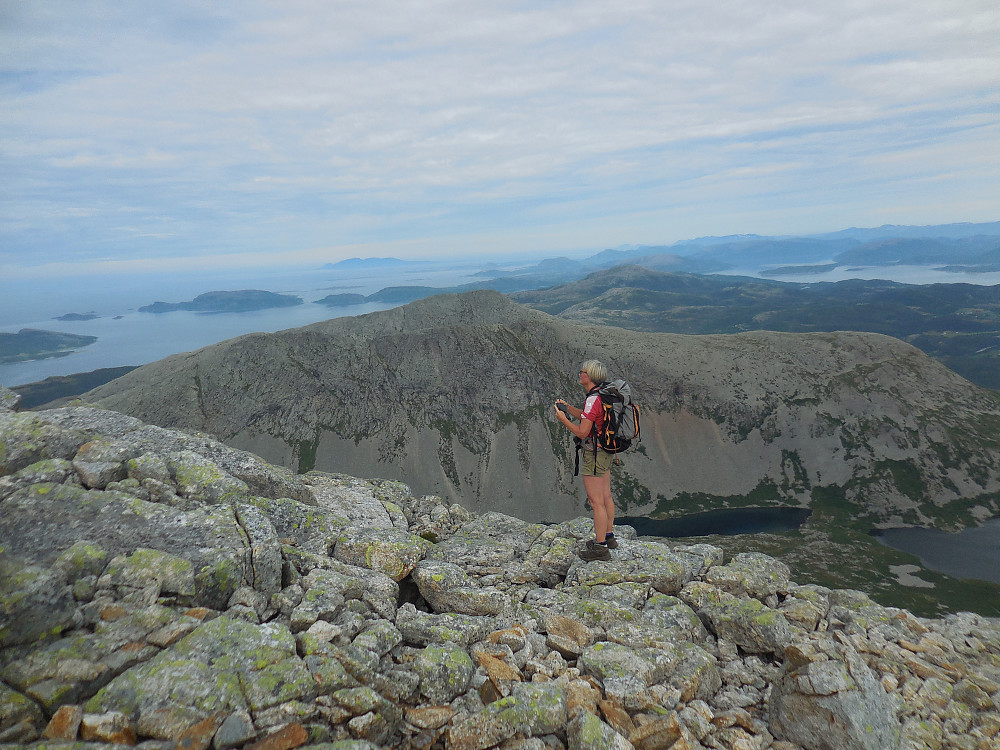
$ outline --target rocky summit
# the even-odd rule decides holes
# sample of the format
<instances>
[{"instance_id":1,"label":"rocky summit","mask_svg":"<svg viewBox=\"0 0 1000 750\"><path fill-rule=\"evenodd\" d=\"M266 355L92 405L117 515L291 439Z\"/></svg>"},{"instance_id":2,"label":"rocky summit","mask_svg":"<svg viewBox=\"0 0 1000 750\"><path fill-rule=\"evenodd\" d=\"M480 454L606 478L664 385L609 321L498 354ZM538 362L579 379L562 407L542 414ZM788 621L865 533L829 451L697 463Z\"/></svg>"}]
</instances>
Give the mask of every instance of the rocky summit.
<instances>
[{"instance_id":1,"label":"rocky summit","mask_svg":"<svg viewBox=\"0 0 1000 750\"><path fill-rule=\"evenodd\" d=\"M83 407L19 413L15 397L2 393L0 414L0 744L37 747L256 748L503 750L700 750L872 750L952 748L986 750L1000 744L1000 621L966 613L931 620L879 605L863 593L793 582L784 563L755 553L725 559L717 547L647 542L623 525L610 561L584 563L577 554L592 530L585 516L545 526L495 512L478 515L435 496L415 497L403 483L318 472L297 475L201 434L154 426L116 412Z\"/></svg>"}]
</instances>

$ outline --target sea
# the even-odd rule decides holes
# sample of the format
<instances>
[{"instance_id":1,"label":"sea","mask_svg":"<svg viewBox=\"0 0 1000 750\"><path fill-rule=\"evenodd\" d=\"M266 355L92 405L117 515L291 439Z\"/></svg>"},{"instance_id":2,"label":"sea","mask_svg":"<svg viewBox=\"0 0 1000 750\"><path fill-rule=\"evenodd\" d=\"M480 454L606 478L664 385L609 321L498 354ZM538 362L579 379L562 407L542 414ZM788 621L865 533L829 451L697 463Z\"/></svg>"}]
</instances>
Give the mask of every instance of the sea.
<instances>
[{"instance_id":1,"label":"sea","mask_svg":"<svg viewBox=\"0 0 1000 750\"><path fill-rule=\"evenodd\" d=\"M472 275L482 267L433 265L418 267L396 267L355 270L319 269L253 269L200 274L152 274L43 280L0 281L0 332L15 333L25 327L98 337L97 341L64 356L0 365L0 384L10 387L41 381L48 377L88 372L102 368L143 365L177 353L192 351L247 333L285 330L343 316L363 314L393 308L396 304L368 303L337 308L316 303L330 294L351 293L368 295L390 286L428 286L445 289L480 279ZM139 308L157 301L175 303L189 301L208 291L256 289L301 297L302 305L248 312L207 314L187 311L160 313L139 312ZM68 314L97 316L89 320L58 320Z\"/></svg>"}]
</instances>

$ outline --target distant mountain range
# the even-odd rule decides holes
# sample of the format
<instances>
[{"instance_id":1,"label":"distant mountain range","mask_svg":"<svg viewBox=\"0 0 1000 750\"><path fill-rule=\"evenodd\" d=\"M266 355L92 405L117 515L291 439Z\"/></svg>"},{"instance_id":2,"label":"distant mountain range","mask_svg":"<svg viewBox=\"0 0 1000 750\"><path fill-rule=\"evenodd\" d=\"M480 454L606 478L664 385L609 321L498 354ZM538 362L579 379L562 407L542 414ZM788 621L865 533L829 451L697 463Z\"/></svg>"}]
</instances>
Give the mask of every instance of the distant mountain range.
<instances>
[{"instance_id":1,"label":"distant mountain range","mask_svg":"<svg viewBox=\"0 0 1000 750\"><path fill-rule=\"evenodd\" d=\"M850 280L833 283L798 284L735 276L663 273L636 266L623 266L594 273L581 280L546 289L518 292L510 295L513 300L566 319L638 330L690 334L736 333L751 330L806 332L847 330L883 333L911 343L978 384L1000 390L1000 287L965 284L914 285L878 280Z\"/></svg>"},{"instance_id":2,"label":"distant mountain range","mask_svg":"<svg viewBox=\"0 0 1000 750\"><path fill-rule=\"evenodd\" d=\"M740 235L696 238L667 245L633 245L604 250L580 261L565 257L545 258L536 263L518 267L489 267L473 274L483 280L445 288L422 286L391 286L369 295L335 294L317 302L339 307L374 302L403 304L437 294L489 289L507 293L540 289L579 280L596 271L622 265L637 265L649 270L706 275L737 270L767 276L815 275L850 267L893 267L907 265L928 266L949 272L982 273L1000 271L1000 222L913 227L889 225L871 229L849 229L813 236L776 236ZM406 260L373 258L352 259L323 268L377 267L381 263L406 264Z\"/></svg>"}]
</instances>

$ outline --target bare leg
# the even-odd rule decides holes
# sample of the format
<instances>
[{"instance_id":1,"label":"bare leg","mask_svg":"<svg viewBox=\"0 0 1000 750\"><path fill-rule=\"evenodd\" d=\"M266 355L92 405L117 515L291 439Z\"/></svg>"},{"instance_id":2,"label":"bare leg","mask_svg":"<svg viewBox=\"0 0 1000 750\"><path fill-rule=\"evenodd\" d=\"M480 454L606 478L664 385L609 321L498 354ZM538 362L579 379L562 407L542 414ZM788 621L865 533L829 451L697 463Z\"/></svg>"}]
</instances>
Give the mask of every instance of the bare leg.
<instances>
[{"instance_id":1,"label":"bare leg","mask_svg":"<svg viewBox=\"0 0 1000 750\"><path fill-rule=\"evenodd\" d=\"M602 476L585 476L583 480L588 499L592 507L594 518L594 529L596 541L601 542L605 540L607 534L613 529L614 517L614 505L610 485L610 472Z\"/></svg>"}]
</instances>

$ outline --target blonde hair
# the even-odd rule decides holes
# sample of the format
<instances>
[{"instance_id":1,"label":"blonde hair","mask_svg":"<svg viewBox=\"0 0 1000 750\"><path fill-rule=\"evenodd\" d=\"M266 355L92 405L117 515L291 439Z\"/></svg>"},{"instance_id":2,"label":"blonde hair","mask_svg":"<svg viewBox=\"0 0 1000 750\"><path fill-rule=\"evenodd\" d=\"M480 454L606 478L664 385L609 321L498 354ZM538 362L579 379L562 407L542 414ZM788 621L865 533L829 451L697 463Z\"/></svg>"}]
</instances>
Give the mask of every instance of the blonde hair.
<instances>
[{"instance_id":1,"label":"blonde hair","mask_svg":"<svg viewBox=\"0 0 1000 750\"><path fill-rule=\"evenodd\" d=\"M583 362L581 366L581 371L586 372L588 376L595 385L600 385L606 382L607 378L607 369L603 363L595 359L591 359Z\"/></svg>"}]
</instances>

